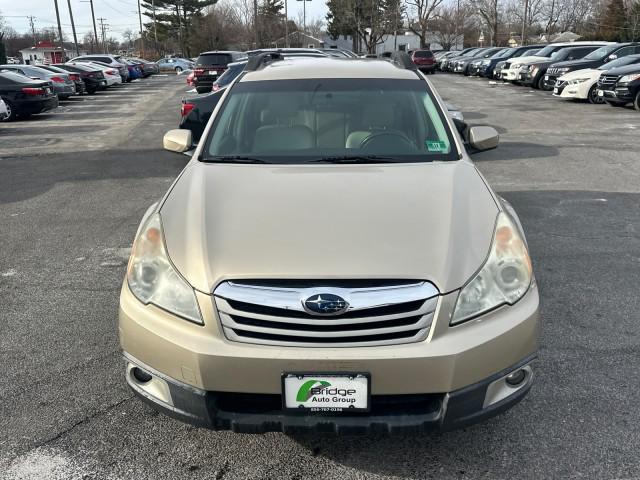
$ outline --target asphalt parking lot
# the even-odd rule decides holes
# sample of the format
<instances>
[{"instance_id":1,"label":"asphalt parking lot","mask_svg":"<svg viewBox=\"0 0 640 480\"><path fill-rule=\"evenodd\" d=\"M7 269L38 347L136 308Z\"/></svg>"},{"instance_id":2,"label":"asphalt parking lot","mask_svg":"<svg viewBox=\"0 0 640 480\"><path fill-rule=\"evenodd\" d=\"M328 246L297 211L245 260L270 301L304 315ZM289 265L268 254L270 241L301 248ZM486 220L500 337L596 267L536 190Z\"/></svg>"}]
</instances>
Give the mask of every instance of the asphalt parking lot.
<instances>
[{"instance_id":1,"label":"asphalt parking lot","mask_svg":"<svg viewBox=\"0 0 640 480\"><path fill-rule=\"evenodd\" d=\"M84 108L80 98L44 118L0 125L0 413L0 479L116 479L249 478L253 479L356 478L580 478L623 479L640 478L640 393L638 389L640 340L638 285L640 278L640 163L640 114L634 110L560 101L543 92L451 75L429 76L443 97L460 108L469 123L493 125L501 134L501 147L474 157L486 178L518 211L526 231L540 290L544 322L535 385L527 399L502 416L460 431L391 438L290 436L275 434L252 436L199 430L157 414L137 400L125 385L117 335L117 304L128 251L141 215L166 189L186 162L186 157L161 150L161 135L178 124L179 99L187 89L181 77L160 77L96 95L109 109ZM59 122L61 115L77 121Z\"/></svg>"}]
</instances>

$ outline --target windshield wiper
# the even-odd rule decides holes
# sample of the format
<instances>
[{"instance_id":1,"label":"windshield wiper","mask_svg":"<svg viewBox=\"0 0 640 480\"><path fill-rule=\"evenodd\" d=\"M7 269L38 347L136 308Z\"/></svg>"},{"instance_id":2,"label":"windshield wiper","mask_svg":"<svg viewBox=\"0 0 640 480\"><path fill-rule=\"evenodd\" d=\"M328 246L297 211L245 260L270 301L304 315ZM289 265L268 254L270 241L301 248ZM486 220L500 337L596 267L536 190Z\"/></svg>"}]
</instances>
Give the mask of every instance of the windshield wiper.
<instances>
[{"instance_id":1,"label":"windshield wiper","mask_svg":"<svg viewBox=\"0 0 640 480\"><path fill-rule=\"evenodd\" d=\"M345 164L370 163L390 163L399 161L399 159L393 157L374 155L346 155L342 156L327 156L307 161L307 163L322 163Z\"/></svg>"},{"instance_id":2,"label":"windshield wiper","mask_svg":"<svg viewBox=\"0 0 640 480\"><path fill-rule=\"evenodd\" d=\"M265 160L260 158L242 155L227 155L225 156L221 156L205 157L200 161L211 163L234 163L259 164L270 163Z\"/></svg>"}]
</instances>

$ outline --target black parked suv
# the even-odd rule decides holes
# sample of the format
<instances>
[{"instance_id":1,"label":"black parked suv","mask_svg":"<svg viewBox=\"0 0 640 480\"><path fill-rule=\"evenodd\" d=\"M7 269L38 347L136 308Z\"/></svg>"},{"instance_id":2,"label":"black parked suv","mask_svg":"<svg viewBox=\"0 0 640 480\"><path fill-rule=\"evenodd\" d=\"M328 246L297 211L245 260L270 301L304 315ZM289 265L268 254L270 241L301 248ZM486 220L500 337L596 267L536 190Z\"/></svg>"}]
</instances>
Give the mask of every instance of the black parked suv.
<instances>
[{"instance_id":1,"label":"black parked suv","mask_svg":"<svg viewBox=\"0 0 640 480\"><path fill-rule=\"evenodd\" d=\"M544 89L551 89L555 86L557 78L571 71L583 69L595 69L610 61L626 56L640 53L640 42L631 42L629 43L617 43L603 46L585 56L583 59L560 62L554 63L548 68L547 73L544 77Z\"/></svg>"},{"instance_id":2,"label":"black parked suv","mask_svg":"<svg viewBox=\"0 0 640 480\"><path fill-rule=\"evenodd\" d=\"M609 70L603 73L598 80L598 96L603 99L607 103L613 106L624 106L632 102L636 110L640 111L640 64L629 65Z\"/></svg>"},{"instance_id":3,"label":"black parked suv","mask_svg":"<svg viewBox=\"0 0 640 480\"><path fill-rule=\"evenodd\" d=\"M193 83L198 93L203 93L211 91L213 84L221 73L225 71L229 63L233 63L246 58L246 54L241 52L233 51L211 51L200 54L196 61L196 65L194 71Z\"/></svg>"},{"instance_id":4,"label":"black parked suv","mask_svg":"<svg viewBox=\"0 0 640 480\"><path fill-rule=\"evenodd\" d=\"M519 80L521 84L544 90L548 89L544 83L547 70L551 65L559 62L570 61L580 59L599 48L598 45L587 46L587 45L576 47L568 47L557 51L553 57L546 60L537 61L533 64L526 65L520 69L519 76Z\"/></svg>"},{"instance_id":5,"label":"black parked suv","mask_svg":"<svg viewBox=\"0 0 640 480\"><path fill-rule=\"evenodd\" d=\"M543 49L544 45L527 45L506 50L492 57L484 59L480 65L477 75L488 78L494 78L494 73L496 65L501 62L506 62L508 59L528 55L533 50Z\"/></svg>"}]
</instances>

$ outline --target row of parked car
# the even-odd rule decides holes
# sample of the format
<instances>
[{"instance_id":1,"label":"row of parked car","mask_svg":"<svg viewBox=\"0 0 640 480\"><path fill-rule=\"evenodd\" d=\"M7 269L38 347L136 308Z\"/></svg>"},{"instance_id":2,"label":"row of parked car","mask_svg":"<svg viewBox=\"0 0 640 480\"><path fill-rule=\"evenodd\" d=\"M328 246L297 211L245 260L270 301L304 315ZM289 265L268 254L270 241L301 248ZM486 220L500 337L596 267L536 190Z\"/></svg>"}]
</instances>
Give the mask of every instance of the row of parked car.
<instances>
[{"instance_id":1,"label":"row of parked car","mask_svg":"<svg viewBox=\"0 0 640 480\"><path fill-rule=\"evenodd\" d=\"M199 95L182 100L179 128L192 131L192 142L198 143L212 113L227 87L246 69L252 60L257 61L263 54L270 55L275 59L310 58L325 58L329 57L346 59L363 58L380 58L391 60L391 55L373 56L369 55L361 57L348 50L332 48L317 49L309 48L275 48L253 50L245 52L230 52L226 51L204 52L197 58L194 70L187 79L189 85L194 86ZM464 118L461 111L455 105L447 104L448 114L456 121L463 122ZM414 52L407 52L412 60Z\"/></svg>"},{"instance_id":2,"label":"row of parked car","mask_svg":"<svg viewBox=\"0 0 640 480\"><path fill-rule=\"evenodd\" d=\"M436 68L441 71L481 77L496 81L510 82L552 92L555 97L570 100L586 100L592 103L605 103L618 107L633 104L636 110L640 110L640 42L621 43L593 41L571 42L521 46L513 48L496 47L480 48L469 48L461 51L439 52L434 55Z\"/></svg>"},{"instance_id":3,"label":"row of parked car","mask_svg":"<svg viewBox=\"0 0 640 480\"><path fill-rule=\"evenodd\" d=\"M75 95L91 94L115 85L146 77L160 72L159 66L155 63L140 59L106 55L88 55L76 57L65 63L32 65L14 64L0 65L0 120L9 121L55 109L60 101Z\"/></svg>"}]
</instances>

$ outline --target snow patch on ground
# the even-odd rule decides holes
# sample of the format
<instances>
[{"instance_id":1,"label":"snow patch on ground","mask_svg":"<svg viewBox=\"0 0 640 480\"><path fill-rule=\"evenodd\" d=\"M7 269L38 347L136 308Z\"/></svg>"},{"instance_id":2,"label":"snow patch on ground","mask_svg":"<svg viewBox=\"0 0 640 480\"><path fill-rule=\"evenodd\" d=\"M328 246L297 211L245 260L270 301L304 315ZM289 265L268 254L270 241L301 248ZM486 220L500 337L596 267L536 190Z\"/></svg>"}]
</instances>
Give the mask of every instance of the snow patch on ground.
<instances>
[{"instance_id":1,"label":"snow patch on ground","mask_svg":"<svg viewBox=\"0 0 640 480\"><path fill-rule=\"evenodd\" d=\"M9 277L14 276L17 274L17 270L12 268L0 274L3 277Z\"/></svg>"},{"instance_id":2,"label":"snow patch on ground","mask_svg":"<svg viewBox=\"0 0 640 480\"><path fill-rule=\"evenodd\" d=\"M93 478L92 473L68 457L62 452L54 450L47 450L42 448L38 448L14 459L4 472L3 479L10 480L34 480L38 479L55 480L77 480L89 478Z\"/></svg>"}]
</instances>

